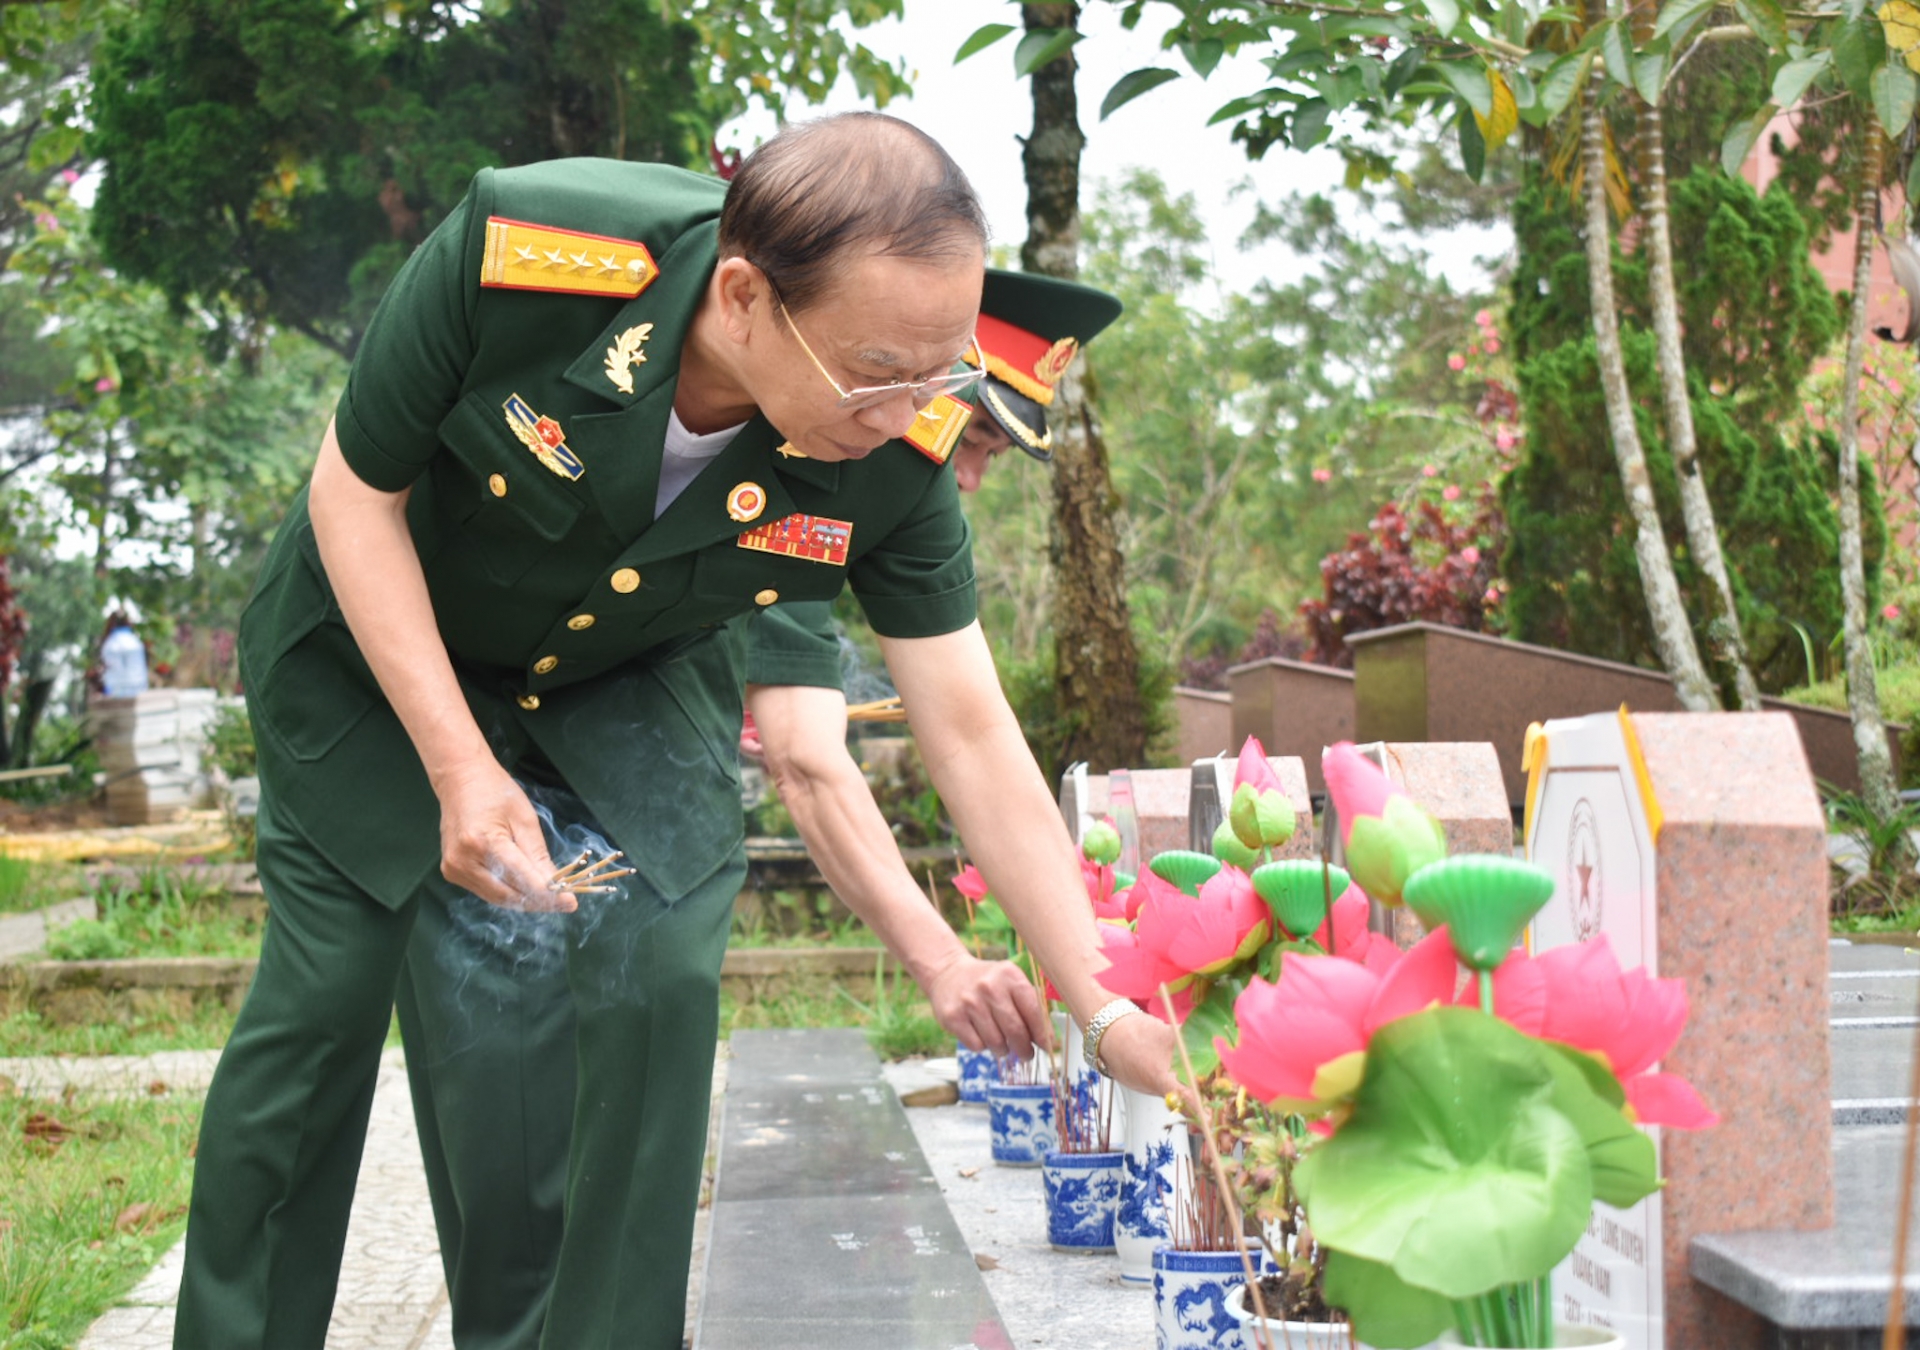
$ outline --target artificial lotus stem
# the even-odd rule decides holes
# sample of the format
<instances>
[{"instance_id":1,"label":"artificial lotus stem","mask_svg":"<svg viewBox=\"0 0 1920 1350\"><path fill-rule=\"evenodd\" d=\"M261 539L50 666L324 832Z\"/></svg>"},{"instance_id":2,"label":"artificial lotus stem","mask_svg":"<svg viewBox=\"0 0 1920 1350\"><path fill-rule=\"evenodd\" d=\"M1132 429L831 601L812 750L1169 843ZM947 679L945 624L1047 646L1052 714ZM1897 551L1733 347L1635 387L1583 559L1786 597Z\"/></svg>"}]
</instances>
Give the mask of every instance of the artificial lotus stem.
<instances>
[{"instance_id":1,"label":"artificial lotus stem","mask_svg":"<svg viewBox=\"0 0 1920 1350\"><path fill-rule=\"evenodd\" d=\"M1201 1115L1203 1151L1218 1187L1220 1204L1225 1208L1236 1234L1236 1244L1256 1318L1253 1324L1262 1350L1275 1350L1267 1324L1268 1316L1257 1272L1244 1240L1244 1219L1237 1206L1218 1151L1214 1144L1208 1110L1183 1035L1175 1035L1175 1042L1197 1109ZM1170 1025L1179 1027L1168 987L1164 982L1157 987Z\"/></svg>"}]
</instances>

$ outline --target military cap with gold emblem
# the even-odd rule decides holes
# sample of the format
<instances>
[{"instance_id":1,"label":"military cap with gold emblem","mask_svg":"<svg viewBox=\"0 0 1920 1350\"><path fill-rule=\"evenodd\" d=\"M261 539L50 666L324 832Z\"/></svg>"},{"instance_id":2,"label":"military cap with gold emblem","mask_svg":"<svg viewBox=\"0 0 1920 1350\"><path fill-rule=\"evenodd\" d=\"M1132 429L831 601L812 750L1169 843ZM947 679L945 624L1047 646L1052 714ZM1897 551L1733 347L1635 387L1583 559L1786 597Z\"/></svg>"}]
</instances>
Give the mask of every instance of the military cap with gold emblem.
<instances>
[{"instance_id":1,"label":"military cap with gold emblem","mask_svg":"<svg viewBox=\"0 0 1920 1350\"><path fill-rule=\"evenodd\" d=\"M975 404L1005 430L1013 443L1044 463L1053 457L1046 415L1059 381L1082 347L1114 321L1124 308L1118 298L1092 287L1052 277L988 268L976 333L988 376L979 387ZM971 349L965 360L973 364Z\"/></svg>"}]
</instances>

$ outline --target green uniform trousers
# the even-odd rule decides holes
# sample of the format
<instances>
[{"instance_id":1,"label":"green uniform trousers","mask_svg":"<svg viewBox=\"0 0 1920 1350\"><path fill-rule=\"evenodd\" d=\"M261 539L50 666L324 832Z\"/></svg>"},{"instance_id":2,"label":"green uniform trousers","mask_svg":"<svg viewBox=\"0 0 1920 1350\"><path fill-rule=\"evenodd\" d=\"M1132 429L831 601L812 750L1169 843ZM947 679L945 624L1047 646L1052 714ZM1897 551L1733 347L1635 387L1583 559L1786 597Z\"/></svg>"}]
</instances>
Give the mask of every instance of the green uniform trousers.
<instances>
[{"instance_id":1,"label":"green uniform trousers","mask_svg":"<svg viewBox=\"0 0 1920 1350\"><path fill-rule=\"evenodd\" d=\"M249 1346L317 1350L324 1344L378 1062L415 914L433 926L456 923L475 902L437 881L396 911L360 892L263 802L257 857L271 911L259 971L209 1091L174 1343L183 1350ZM680 1350L687 1269L700 1182L717 1022L719 970L742 870L736 864L669 906L634 876L621 894L561 921L578 1068L566 1165L565 1226L553 1264L541 1345L552 1350ZM486 1128L453 1145L436 1129L443 1186L452 1149L492 1147L502 1168L550 1168L555 1143L522 1100L530 1080L501 1081L496 1091L475 1077L467 1094L442 1095L437 1109L464 1108ZM452 1048L508 1044L496 1021L555 1002L535 997L517 1011L488 1011L484 991L509 969L476 964L471 1007L420 1009L421 1047L431 1053L433 1021L442 1020ZM499 1273L498 1253L470 1245L485 1226L487 1243L515 1242L479 1215L459 1233L455 1267ZM535 1292L530 1303L508 1297L521 1316L540 1320ZM485 1161L461 1159L460 1171L486 1176ZM525 1251L551 1239L528 1228ZM534 1196L534 1185L519 1183L504 1189Z\"/></svg>"}]
</instances>

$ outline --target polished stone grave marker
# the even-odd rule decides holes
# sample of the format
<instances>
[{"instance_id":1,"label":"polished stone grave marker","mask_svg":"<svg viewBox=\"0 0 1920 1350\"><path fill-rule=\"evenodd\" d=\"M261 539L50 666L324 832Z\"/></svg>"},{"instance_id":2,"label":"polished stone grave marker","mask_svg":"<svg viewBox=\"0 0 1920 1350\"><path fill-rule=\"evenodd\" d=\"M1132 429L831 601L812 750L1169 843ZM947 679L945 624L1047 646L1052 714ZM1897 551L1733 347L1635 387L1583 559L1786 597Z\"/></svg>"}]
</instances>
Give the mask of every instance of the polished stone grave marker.
<instances>
[{"instance_id":1,"label":"polished stone grave marker","mask_svg":"<svg viewBox=\"0 0 1920 1350\"><path fill-rule=\"evenodd\" d=\"M1688 1029L1664 1067L1689 1079L1723 1120L1716 1129L1655 1135L1667 1189L1627 1212L1597 1206L1594 1222L1554 1281L1561 1316L1615 1327L1634 1350L1710 1350L1767 1345L1769 1334L1757 1315L1691 1279L1686 1252L1694 1234L1757 1229L1824 1229L1833 1219L1827 1025L1826 860L1824 818L1793 723L1782 714L1630 714L1622 712L1549 722L1535 747L1525 835L1528 856L1557 875L1557 889L1531 931L1535 950L1607 936L1622 965L1685 980L1692 1005Z\"/></svg>"},{"instance_id":2,"label":"polished stone grave marker","mask_svg":"<svg viewBox=\"0 0 1920 1350\"><path fill-rule=\"evenodd\" d=\"M1377 765L1441 824L1446 834L1449 854L1484 853L1511 854L1514 848L1512 820L1494 747L1485 742L1371 742L1355 747L1361 755ZM1412 946L1425 934L1418 922L1404 907L1391 909L1375 901L1372 928L1390 936L1403 948ZM1337 814L1329 798L1321 823L1322 848L1334 865L1345 865Z\"/></svg>"}]
</instances>

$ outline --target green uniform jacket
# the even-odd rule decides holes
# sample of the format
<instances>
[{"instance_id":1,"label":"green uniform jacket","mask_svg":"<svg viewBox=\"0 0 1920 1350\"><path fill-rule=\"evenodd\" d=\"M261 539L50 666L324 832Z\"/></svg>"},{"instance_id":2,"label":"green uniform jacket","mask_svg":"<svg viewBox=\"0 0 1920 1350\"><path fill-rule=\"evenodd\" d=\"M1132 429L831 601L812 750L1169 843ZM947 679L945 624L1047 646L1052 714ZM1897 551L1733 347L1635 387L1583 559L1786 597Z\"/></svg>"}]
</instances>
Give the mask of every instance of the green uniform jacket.
<instances>
[{"instance_id":1,"label":"green uniform jacket","mask_svg":"<svg viewBox=\"0 0 1920 1350\"><path fill-rule=\"evenodd\" d=\"M779 600L828 600L850 583L877 633L906 638L950 633L974 619L973 566L953 475L901 441L844 465L778 455L781 433L757 416L655 522L653 510L682 340L714 266L722 183L679 170L616 161L572 160L480 173L463 202L403 267L370 326L335 416L344 458L375 489L411 492L406 511L440 631L477 722L509 769L534 743L664 898L683 896L733 858L741 838L736 747L744 656L740 617ZM368 893L397 908L438 865L438 807L418 758L347 630L319 559L303 493L275 541L241 630L241 659L259 744L261 777L279 812ZM490 216L646 243L661 274L633 300L479 285ZM851 525L845 565L746 549L741 532L800 511ZM580 473L555 473L513 431L508 404L556 422ZM641 325L653 325L625 393L607 373L609 348ZM759 489L765 505L749 523L728 514L741 484Z\"/></svg>"}]
</instances>

